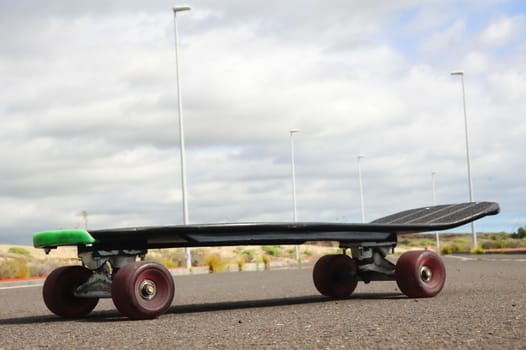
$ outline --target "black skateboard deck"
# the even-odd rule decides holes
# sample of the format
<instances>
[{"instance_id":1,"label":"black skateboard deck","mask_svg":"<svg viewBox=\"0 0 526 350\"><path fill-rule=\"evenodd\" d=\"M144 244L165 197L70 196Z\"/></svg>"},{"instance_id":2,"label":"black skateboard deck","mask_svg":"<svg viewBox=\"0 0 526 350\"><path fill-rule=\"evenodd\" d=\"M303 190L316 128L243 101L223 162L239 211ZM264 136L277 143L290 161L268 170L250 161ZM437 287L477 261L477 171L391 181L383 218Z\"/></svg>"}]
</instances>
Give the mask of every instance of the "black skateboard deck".
<instances>
[{"instance_id":1,"label":"black skateboard deck","mask_svg":"<svg viewBox=\"0 0 526 350\"><path fill-rule=\"evenodd\" d=\"M300 244L310 241L338 241L343 243L396 241L396 235L400 233L414 233L449 229L460 226L488 215L496 215L500 210L497 203L489 202L471 202L457 204L439 205L408 210L380 218L369 223L288 222L276 223L235 223L182 225L91 230L87 232L95 239L87 250L126 249L147 249L154 248L241 245L287 244Z\"/></svg>"}]
</instances>

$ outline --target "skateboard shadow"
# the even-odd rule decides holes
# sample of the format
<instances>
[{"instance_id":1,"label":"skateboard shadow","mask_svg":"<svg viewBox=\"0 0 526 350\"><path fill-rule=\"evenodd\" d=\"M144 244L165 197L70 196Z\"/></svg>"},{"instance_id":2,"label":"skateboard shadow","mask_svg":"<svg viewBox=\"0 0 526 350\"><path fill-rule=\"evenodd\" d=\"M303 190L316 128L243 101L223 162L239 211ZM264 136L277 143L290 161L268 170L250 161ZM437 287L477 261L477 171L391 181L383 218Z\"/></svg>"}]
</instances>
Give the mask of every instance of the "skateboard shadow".
<instances>
[{"instance_id":1,"label":"skateboard shadow","mask_svg":"<svg viewBox=\"0 0 526 350\"><path fill-rule=\"evenodd\" d=\"M262 308L282 306L287 306L308 304L334 302L357 299L364 300L379 300L407 298L399 293L380 293L378 294L354 294L348 298L338 299L334 299L319 295L296 297L264 299L236 301L231 301L212 303L177 305L172 306L166 314L186 314L208 312L236 310L252 308Z\"/></svg>"},{"instance_id":2,"label":"skateboard shadow","mask_svg":"<svg viewBox=\"0 0 526 350\"><path fill-rule=\"evenodd\" d=\"M354 299L361 300L389 300L404 299L408 298L399 293L386 293L364 294L358 293L343 299L333 299L318 295L295 297L265 299L234 301L229 301L213 303L194 304L172 305L166 314L187 314L211 312L248 309L251 308L264 308L308 304L350 301ZM31 316L14 318L0 319L0 325L20 325L50 323L65 322L93 322L97 323L106 322L113 322L132 321L125 317L116 310L103 310L91 312L87 317L73 319L64 319L51 314L47 315Z\"/></svg>"}]
</instances>

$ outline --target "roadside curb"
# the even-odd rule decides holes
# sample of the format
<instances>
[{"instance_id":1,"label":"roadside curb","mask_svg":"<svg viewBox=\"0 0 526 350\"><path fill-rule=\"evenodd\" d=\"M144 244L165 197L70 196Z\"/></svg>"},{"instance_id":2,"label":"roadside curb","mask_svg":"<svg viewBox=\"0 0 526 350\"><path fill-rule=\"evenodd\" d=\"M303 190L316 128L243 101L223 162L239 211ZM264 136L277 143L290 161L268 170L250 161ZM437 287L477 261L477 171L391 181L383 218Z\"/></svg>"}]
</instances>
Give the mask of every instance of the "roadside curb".
<instances>
[{"instance_id":1,"label":"roadside curb","mask_svg":"<svg viewBox=\"0 0 526 350\"><path fill-rule=\"evenodd\" d=\"M42 285L46 277L44 276L40 276L42 277L23 278L13 279L1 279L0 282L0 287L10 287L28 285Z\"/></svg>"},{"instance_id":2,"label":"roadside curb","mask_svg":"<svg viewBox=\"0 0 526 350\"><path fill-rule=\"evenodd\" d=\"M526 254L526 248L520 247L522 248L502 248L488 249L484 250L484 253L497 254Z\"/></svg>"}]
</instances>

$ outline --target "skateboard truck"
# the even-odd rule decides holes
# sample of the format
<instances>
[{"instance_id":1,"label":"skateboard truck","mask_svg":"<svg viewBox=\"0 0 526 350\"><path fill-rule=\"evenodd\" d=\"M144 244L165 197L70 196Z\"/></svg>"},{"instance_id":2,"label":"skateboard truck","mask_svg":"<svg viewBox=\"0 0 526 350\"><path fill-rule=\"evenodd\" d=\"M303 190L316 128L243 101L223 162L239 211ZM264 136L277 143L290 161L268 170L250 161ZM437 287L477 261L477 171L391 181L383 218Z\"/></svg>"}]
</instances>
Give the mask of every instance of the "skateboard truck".
<instances>
[{"instance_id":1,"label":"skateboard truck","mask_svg":"<svg viewBox=\"0 0 526 350\"><path fill-rule=\"evenodd\" d=\"M106 251L102 250L90 251L91 250L83 251L80 247L78 255L82 263L83 267L93 272L88 280L76 288L73 294L77 297L82 298L111 298L112 274L117 272L119 268L131 263L135 262L138 258L143 261L147 252L146 250L116 250Z\"/></svg>"},{"instance_id":2,"label":"skateboard truck","mask_svg":"<svg viewBox=\"0 0 526 350\"><path fill-rule=\"evenodd\" d=\"M395 280L395 265L386 258L390 250L394 252L394 247L396 246L396 242L387 242L389 243L370 244L366 244L350 247L352 258L356 261L357 267L357 274L361 281L367 284L373 281L382 281Z\"/></svg>"},{"instance_id":3,"label":"skateboard truck","mask_svg":"<svg viewBox=\"0 0 526 350\"><path fill-rule=\"evenodd\" d=\"M96 270L105 264L110 263L113 269L118 269L127 264L136 261L138 257L142 261L144 260L148 250L84 250L80 247L78 255L81 260L82 265L90 270Z\"/></svg>"}]
</instances>

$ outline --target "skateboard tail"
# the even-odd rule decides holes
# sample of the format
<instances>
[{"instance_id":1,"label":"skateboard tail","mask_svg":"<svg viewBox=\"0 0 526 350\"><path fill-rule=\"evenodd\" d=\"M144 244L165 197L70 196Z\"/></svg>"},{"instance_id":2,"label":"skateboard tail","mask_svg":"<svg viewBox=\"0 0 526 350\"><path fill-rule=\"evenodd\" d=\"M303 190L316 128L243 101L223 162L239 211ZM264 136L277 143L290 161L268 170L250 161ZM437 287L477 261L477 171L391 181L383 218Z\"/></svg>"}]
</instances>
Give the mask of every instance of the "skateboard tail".
<instances>
[{"instance_id":1,"label":"skateboard tail","mask_svg":"<svg viewBox=\"0 0 526 350\"><path fill-rule=\"evenodd\" d=\"M64 230L44 231L36 233L33 237L33 244L35 248L52 248L65 245L91 244L96 241L86 230L70 229Z\"/></svg>"}]
</instances>

